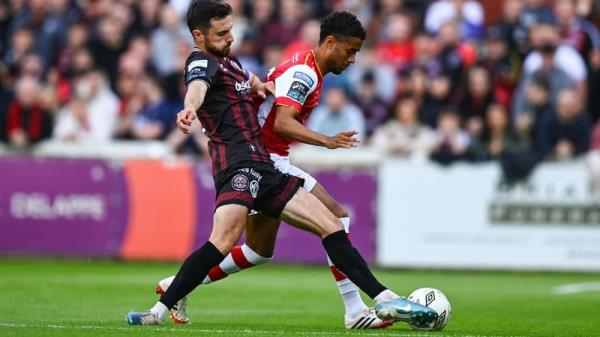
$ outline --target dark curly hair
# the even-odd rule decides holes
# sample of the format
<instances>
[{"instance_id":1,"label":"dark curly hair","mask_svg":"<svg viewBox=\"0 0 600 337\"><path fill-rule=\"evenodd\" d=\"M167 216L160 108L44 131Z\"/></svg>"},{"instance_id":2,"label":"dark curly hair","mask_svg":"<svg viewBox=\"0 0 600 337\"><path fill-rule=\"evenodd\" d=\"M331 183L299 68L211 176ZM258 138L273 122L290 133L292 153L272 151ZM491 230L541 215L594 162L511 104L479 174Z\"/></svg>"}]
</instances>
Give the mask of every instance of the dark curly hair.
<instances>
[{"instance_id":1,"label":"dark curly hair","mask_svg":"<svg viewBox=\"0 0 600 337\"><path fill-rule=\"evenodd\" d=\"M320 26L320 37L319 44L323 43L327 36L333 36L337 39L341 39L353 37L359 38L364 41L366 37L366 33L356 16L346 11L337 11L330 14L323 19Z\"/></svg>"},{"instance_id":2,"label":"dark curly hair","mask_svg":"<svg viewBox=\"0 0 600 337\"><path fill-rule=\"evenodd\" d=\"M187 12L187 25L190 31L200 28L204 33L208 30L211 24L211 20L215 19L219 20L224 18L232 13L231 5L213 0L194 0L190 5Z\"/></svg>"}]
</instances>

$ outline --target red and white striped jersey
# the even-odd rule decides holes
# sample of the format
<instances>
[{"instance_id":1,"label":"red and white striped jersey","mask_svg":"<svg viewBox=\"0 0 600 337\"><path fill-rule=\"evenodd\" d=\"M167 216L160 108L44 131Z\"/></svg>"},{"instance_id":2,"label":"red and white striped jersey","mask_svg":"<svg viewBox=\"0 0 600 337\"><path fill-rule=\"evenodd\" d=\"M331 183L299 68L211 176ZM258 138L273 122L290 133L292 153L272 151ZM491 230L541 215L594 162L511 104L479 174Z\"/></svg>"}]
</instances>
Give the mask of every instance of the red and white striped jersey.
<instances>
[{"instance_id":1,"label":"red and white striped jersey","mask_svg":"<svg viewBox=\"0 0 600 337\"><path fill-rule=\"evenodd\" d=\"M263 101L259 108L258 113L259 122L262 127L262 133L264 142L267 148L268 152L277 154L281 156L288 156L289 146L293 141L277 134L273 130L277 105L294 106L300 113L297 118L300 123L304 124L310 113L319 103L319 98L322 87L322 75L316 63L314 52L311 50L304 52L296 53L292 58L287 60L280 65L270 70L266 81L275 81L275 96L270 95Z\"/></svg>"}]
</instances>

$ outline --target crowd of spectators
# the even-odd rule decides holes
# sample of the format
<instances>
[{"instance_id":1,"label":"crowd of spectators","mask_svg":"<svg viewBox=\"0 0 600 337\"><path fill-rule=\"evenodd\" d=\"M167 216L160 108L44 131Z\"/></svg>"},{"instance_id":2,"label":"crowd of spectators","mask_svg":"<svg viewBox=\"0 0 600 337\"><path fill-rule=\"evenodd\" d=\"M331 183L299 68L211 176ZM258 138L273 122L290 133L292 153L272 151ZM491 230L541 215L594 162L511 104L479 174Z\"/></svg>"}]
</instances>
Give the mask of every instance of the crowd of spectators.
<instances>
[{"instance_id":1,"label":"crowd of spectators","mask_svg":"<svg viewBox=\"0 0 600 337\"><path fill-rule=\"evenodd\" d=\"M407 0L251 0L228 0L234 11L234 52L247 69L260 76L296 52L312 48L318 42L319 19L332 10L347 10L357 15L367 30L367 38L355 64L340 76L326 76L321 104L312 114L307 126L328 134L355 128L365 144L394 155L421 160L428 158L442 164L464 161L499 160L508 175L521 176L542 160L566 160L600 148L600 34L594 20L600 8L600 0L501 0L502 12L498 21L486 22L485 6L474 0L411 1ZM48 138L70 142L99 142L113 140L165 140L178 151L202 153L206 142L199 127L187 138L174 128L175 116L182 106L184 62L193 45L184 19L189 0L0 0L0 141L15 149L27 149L33 144ZM600 169L599 159L588 161Z\"/></svg>"}]
</instances>

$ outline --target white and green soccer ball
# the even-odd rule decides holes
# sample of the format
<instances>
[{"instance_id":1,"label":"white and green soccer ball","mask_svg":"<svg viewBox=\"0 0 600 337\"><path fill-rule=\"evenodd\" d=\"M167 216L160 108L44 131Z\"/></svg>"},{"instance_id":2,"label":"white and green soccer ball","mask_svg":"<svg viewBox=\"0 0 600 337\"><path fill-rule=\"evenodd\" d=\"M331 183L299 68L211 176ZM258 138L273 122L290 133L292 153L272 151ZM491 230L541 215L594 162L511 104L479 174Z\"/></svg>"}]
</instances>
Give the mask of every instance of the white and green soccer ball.
<instances>
[{"instance_id":1,"label":"white and green soccer ball","mask_svg":"<svg viewBox=\"0 0 600 337\"><path fill-rule=\"evenodd\" d=\"M452 312L450 303L445 295L440 290L433 288L419 288L411 293L408 297L408 300L428 307L434 310L438 313L438 319L433 326L426 328L411 326L414 330L442 330L448 323L451 317Z\"/></svg>"}]
</instances>

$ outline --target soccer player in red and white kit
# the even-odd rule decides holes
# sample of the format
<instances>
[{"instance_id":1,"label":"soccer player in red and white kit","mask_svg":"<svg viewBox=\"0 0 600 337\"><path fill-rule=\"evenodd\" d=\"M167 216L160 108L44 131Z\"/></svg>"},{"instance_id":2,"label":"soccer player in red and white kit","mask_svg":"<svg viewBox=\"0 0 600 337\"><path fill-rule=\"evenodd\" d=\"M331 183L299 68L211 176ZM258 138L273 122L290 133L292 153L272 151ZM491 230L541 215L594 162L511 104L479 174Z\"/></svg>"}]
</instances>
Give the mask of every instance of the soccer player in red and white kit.
<instances>
[{"instance_id":1,"label":"soccer player in red and white kit","mask_svg":"<svg viewBox=\"0 0 600 337\"><path fill-rule=\"evenodd\" d=\"M340 73L353 63L365 37L365 31L355 16L347 12L334 12L321 22L320 42L317 48L296 54L290 59L269 71L266 81L275 82L275 94L267 96L258 109L258 116L262 129L263 139L274 165L280 172L304 178L304 188L314 194L343 223L345 231L349 231L350 219L346 210L309 174L291 164L288 155L290 144L297 142L326 147L330 149L355 147L358 141L355 137L357 131L349 130L331 137L314 131L304 126L304 122L319 103L319 99L322 89L323 76L330 72L336 74ZM244 245L234 247L232 251L219 266L212 268L202 284L214 282L240 270L255 266L271 260L280 220L260 214L255 214L249 218L247 226L247 241ZM392 322L383 321L377 317L373 309L369 309L360 296L358 287L334 266L328 256L327 259L345 306L345 328L350 329L375 329L388 327ZM187 299L184 298L169 314L176 323L185 323L189 322L186 312ZM159 281L157 292L162 293L167 289L174 276Z\"/></svg>"}]
</instances>

